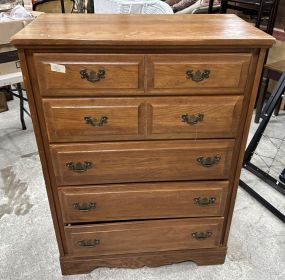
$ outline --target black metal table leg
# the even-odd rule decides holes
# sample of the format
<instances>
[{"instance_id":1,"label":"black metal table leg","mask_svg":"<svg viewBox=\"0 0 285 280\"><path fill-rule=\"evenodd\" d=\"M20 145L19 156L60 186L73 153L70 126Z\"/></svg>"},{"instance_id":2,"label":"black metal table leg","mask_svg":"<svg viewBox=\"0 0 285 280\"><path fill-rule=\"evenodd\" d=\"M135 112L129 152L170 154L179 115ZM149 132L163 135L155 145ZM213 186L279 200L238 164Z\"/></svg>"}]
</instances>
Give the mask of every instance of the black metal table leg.
<instances>
[{"instance_id":1,"label":"black metal table leg","mask_svg":"<svg viewBox=\"0 0 285 280\"><path fill-rule=\"evenodd\" d=\"M26 128L26 126L24 118L24 109L25 111L24 104L24 100L23 93L21 85L21 83L17 83L16 86L19 96L20 102L20 118L22 126L22 129L25 130Z\"/></svg>"}]
</instances>

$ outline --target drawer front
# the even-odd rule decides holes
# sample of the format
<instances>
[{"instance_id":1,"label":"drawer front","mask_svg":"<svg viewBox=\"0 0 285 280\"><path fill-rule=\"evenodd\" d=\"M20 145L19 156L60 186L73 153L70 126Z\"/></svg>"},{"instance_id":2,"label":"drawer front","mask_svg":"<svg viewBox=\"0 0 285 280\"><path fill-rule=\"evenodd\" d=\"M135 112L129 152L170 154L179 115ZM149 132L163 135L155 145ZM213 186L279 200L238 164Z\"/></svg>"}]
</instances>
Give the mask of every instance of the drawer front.
<instances>
[{"instance_id":1,"label":"drawer front","mask_svg":"<svg viewBox=\"0 0 285 280\"><path fill-rule=\"evenodd\" d=\"M156 183L142 184L144 183L83 187L63 187L59 188L58 192L64 223L92 222L103 221L141 219L166 218L191 217L214 216L223 216L229 181L204 181L202 182L186 182L164 183Z\"/></svg>"},{"instance_id":2,"label":"drawer front","mask_svg":"<svg viewBox=\"0 0 285 280\"><path fill-rule=\"evenodd\" d=\"M210 96L205 97L188 97L142 98L89 98L43 99L44 116L50 142L71 142L88 141L158 139L193 138L232 138L236 137L240 118L243 98L242 96Z\"/></svg>"},{"instance_id":3,"label":"drawer front","mask_svg":"<svg viewBox=\"0 0 285 280\"><path fill-rule=\"evenodd\" d=\"M192 141L181 140L179 141L158 141L136 142L125 142L82 144L51 145L51 149L54 171L57 185L76 185L87 184L160 181L194 180L199 179L228 179L230 174L234 140L208 140Z\"/></svg>"},{"instance_id":4,"label":"drawer front","mask_svg":"<svg viewBox=\"0 0 285 280\"><path fill-rule=\"evenodd\" d=\"M202 54L180 55L151 55L147 56L148 77L148 92L163 92L173 94L181 93L192 94L201 94L205 93L209 94L222 93L228 94L233 93L243 93L246 83L251 56L251 54Z\"/></svg>"},{"instance_id":5,"label":"drawer front","mask_svg":"<svg viewBox=\"0 0 285 280\"><path fill-rule=\"evenodd\" d=\"M76 256L93 255L107 255L131 253L151 252L177 250L218 247L221 239L221 229L224 218L210 218L206 219L185 219L132 222L105 224L65 227L66 238L67 242L67 254Z\"/></svg>"},{"instance_id":6,"label":"drawer front","mask_svg":"<svg viewBox=\"0 0 285 280\"><path fill-rule=\"evenodd\" d=\"M109 140L139 137L139 135L143 133L142 128L139 131L139 116L140 110L143 110L141 100L133 99L106 99L102 98L92 99L83 99L44 99L43 104L45 120L47 127L48 134L50 142L67 142Z\"/></svg>"},{"instance_id":7,"label":"drawer front","mask_svg":"<svg viewBox=\"0 0 285 280\"><path fill-rule=\"evenodd\" d=\"M149 133L152 137L163 136L170 139L177 138L227 138L236 137L240 120L242 110L243 96L212 96L196 97L192 97L183 97L160 99L156 99L151 102L150 109L152 113L152 122Z\"/></svg>"},{"instance_id":8,"label":"drawer front","mask_svg":"<svg viewBox=\"0 0 285 280\"><path fill-rule=\"evenodd\" d=\"M41 95L46 96L66 95L67 96L94 95L102 94L106 95L110 94L114 95L121 92L135 94L144 92L143 83L144 85L144 55L116 55L102 54L98 55L94 54L43 54L39 53L34 55L34 59L37 67L37 73Z\"/></svg>"}]
</instances>

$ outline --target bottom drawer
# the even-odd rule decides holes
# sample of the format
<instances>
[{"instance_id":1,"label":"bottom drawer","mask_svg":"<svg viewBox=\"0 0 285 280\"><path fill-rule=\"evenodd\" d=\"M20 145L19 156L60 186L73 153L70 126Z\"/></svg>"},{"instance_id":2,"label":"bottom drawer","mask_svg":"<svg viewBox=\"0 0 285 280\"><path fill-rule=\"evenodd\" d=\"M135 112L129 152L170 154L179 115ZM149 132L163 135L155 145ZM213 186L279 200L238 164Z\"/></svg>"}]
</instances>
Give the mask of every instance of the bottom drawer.
<instances>
[{"instance_id":1,"label":"bottom drawer","mask_svg":"<svg viewBox=\"0 0 285 280\"><path fill-rule=\"evenodd\" d=\"M220 241L223 218L203 218L199 219L179 219L157 220L137 222L129 222L76 226L69 226L65 227L67 243L67 253L76 256L84 256L88 255L92 256L103 255L123 254L128 253L150 252L163 251L219 247Z\"/></svg>"}]
</instances>

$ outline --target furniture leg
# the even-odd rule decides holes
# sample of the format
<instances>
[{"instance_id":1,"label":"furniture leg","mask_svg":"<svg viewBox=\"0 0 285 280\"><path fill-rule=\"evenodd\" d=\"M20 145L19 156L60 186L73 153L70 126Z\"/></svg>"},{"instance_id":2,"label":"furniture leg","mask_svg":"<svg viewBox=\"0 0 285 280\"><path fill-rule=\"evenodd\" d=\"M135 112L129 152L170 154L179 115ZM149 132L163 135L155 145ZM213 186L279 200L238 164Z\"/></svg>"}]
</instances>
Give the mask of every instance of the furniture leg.
<instances>
[{"instance_id":1,"label":"furniture leg","mask_svg":"<svg viewBox=\"0 0 285 280\"><path fill-rule=\"evenodd\" d=\"M22 90L21 83L17 83L16 85L19 96L20 102L20 118L22 126L22 129L25 130L26 128L25 122L24 119L24 99Z\"/></svg>"}]
</instances>

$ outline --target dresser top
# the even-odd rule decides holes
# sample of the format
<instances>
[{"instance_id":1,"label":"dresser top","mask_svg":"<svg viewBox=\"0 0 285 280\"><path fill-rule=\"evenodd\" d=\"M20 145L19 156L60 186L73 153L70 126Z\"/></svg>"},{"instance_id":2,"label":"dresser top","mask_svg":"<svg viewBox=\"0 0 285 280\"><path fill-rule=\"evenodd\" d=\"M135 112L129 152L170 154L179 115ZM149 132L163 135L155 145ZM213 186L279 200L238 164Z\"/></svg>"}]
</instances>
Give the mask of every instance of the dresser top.
<instances>
[{"instance_id":1,"label":"dresser top","mask_svg":"<svg viewBox=\"0 0 285 280\"><path fill-rule=\"evenodd\" d=\"M275 39L271 36L254 27L235 15L229 14L217 14L175 15L123 15L67 14L43 14L14 36L12 38L12 43L18 47L51 46L96 46L128 45L147 46L222 46L269 47L274 43Z\"/></svg>"}]
</instances>

